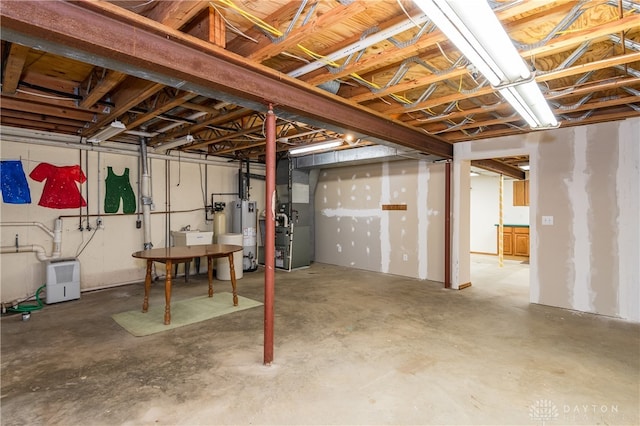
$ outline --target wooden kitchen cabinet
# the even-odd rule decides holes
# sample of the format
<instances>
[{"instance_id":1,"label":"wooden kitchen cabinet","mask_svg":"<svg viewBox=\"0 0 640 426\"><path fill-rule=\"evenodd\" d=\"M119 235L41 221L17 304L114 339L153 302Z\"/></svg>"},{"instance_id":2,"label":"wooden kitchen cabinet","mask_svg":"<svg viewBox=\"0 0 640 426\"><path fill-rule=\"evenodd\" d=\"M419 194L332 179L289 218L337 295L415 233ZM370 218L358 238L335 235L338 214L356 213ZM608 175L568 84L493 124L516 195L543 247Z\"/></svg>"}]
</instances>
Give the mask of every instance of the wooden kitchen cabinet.
<instances>
[{"instance_id":1,"label":"wooden kitchen cabinet","mask_svg":"<svg viewBox=\"0 0 640 426\"><path fill-rule=\"evenodd\" d=\"M513 255L520 256L529 256L529 227L513 227Z\"/></svg>"},{"instance_id":2,"label":"wooden kitchen cabinet","mask_svg":"<svg viewBox=\"0 0 640 426\"><path fill-rule=\"evenodd\" d=\"M503 233L503 254L509 256L516 256L529 257L529 226L519 226L505 225ZM496 231L499 239L499 227L496 226Z\"/></svg>"},{"instance_id":3,"label":"wooden kitchen cabinet","mask_svg":"<svg viewBox=\"0 0 640 426\"><path fill-rule=\"evenodd\" d=\"M513 182L513 206L529 206L529 180L518 180Z\"/></svg>"}]
</instances>

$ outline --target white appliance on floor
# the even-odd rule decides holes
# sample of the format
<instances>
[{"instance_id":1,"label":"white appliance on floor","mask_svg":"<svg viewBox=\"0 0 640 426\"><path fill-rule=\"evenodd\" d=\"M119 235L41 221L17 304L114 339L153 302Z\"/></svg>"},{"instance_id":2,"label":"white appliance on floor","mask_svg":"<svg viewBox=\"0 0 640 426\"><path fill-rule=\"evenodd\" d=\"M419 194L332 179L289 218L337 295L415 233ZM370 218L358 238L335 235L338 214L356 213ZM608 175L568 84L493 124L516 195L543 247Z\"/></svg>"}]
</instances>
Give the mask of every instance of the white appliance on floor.
<instances>
[{"instance_id":1,"label":"white appliance on floor","mask_svg":"<svg viewBox=\"0 0 640 426\"><path fill-rule=\"evenodd\" d=\"M46 303L49 304L66 301L74 300L80 298L80 262L76 259L59 259L46 261Z\"/></svg>"}]
</instances>

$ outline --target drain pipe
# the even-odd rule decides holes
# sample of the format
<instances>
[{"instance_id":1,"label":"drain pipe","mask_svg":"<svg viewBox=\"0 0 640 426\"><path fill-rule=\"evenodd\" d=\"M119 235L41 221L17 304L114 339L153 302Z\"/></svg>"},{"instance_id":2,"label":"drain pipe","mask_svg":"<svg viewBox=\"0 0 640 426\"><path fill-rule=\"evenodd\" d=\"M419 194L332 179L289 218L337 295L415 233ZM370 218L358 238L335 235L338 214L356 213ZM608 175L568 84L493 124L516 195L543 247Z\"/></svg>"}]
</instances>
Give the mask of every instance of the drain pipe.
<instances>
[{"instance_id":1,"label":"drain pipe","mask_svg":"<svg viewBox=\"0 0 640 426\"><path fill-rule=\"evenodd\" d=\"M150 190L150 177L148 169L146 137L140 137L140 159L142 166L142 177L141 194L143 214L144 245L145 250L151 249L153 245L151 242L151 230L150 213L152 201Z\"/></svg>"},{"instance_id":2,"label":"drain pipe","mask_svg":"<svg viewBox=\"0 0 640 426\"><path fill-rule=\"evenodd\" d=\"M36 226L42 230L53 239L53 248L51 256L47 256L44 248L39 245L19 245L18 236L16 233L15 246L2 246L0 249L1 254L15 253L34 252L40 261L45 261L62 257L61 256L62 224L62 220L59 218L54 221L54 230L52 231L43 224L39 222L4 222L0 223L0 226Z\"/></svg>"}]
</instances>

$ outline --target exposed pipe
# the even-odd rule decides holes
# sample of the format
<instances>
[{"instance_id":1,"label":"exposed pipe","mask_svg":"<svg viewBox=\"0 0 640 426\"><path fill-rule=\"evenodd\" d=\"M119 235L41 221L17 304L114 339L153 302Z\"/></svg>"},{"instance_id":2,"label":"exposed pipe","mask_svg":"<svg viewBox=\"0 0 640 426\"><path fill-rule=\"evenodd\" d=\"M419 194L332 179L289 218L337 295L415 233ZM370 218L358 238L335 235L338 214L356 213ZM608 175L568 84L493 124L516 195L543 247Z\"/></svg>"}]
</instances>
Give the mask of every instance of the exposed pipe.
<instances>
[{"instance_id":1,"label":"exposed pipe","mask_svg":"<svg viewBox=\"0 0 640 426\"><path fill-rule=\"evenodd\" d=\"M410 19L407 19L399 23L352 44L344 48L323 57L323 59L306 65L287 74L292 77L298 77L311 72L324 66L329 62L337 60L356 52L378 43L388 38L408 30L429 20L426 14L423 13Z\"/></svg>"},{"instance_id":2,"label":"exposed pipe","mask_svg":"<svg viewBox=\"0 0 640 426\"><path fill-rule=\"evenodd\" d=\"M143 208L143 219L144 241L144 250L150 249L154 246L151 241L151 229L150 212L152 201L150 190L150 177L148 169L148 164L146 138L141 136L140 141L140 159L142 166L142 195L141 193Z\"/></svg>"},{"instance_id":3,"label":"exposed pipe","mask_svg":"<svg viewBox=\"0 0 640 426\"><path fill-rule=\"evenodd\" d=\"M14 246L2 246L0 249L0 253L5 254L13 253L17 253L34 252L38 260L43 262L48 260L52 258L47 256L45 250L42 246L38 245L23 245L18 247Z\"/></svg>"},{"instance_id":4,"label":"exposed pipe","mask_svg":"<svg viewBox=\"0 0 640 426\"><path fill-rule=\"evenodd\" d=\"M54 232L44 225L43 223L39 222L0 222L0 226L35 226L39 228L49 235L52 238L54 238Z\"/></svg>"},{"instance_id":5,"label":"exposed pipe","mask_svg":"<svg viewBox=\"0 0 640 426\"><path fill-rule=\"evenodd\" d=\"M276 218L282 218L284 219L282 227L288 227L288 216L284 213L277 213L276 216Z\"/></svg>"},{"instance_id":6,"label":"exposed pipe","mask_svg":"<svg viewBox=\"0 0 640 426\"><path fill-rule=\"evenodd\" d=\"M445 257L445 288L451 288L451 162L447 161L445 164L445 239L444 243Z\"/></svg>"},{"instance_id":7,"label":"exposed pipe","mask_svg":"<svg viewBox=\"0 0 640 426\"><path fill-rule=\"evenodd\" d=\"M139 146L130 144L110 142L99 145L83 144L77 142L77 137L73 136L56 134L50 132L36 131L4 126L0 125L0 134L3 141L22 143L73 149L86 150L96 152L102 152L139 157ZM200 155L183 153L181 155L181 161L190 163L201 164L207 164L225 167L235 167L235 165L227 160L202 158ZM156 159L177 161L177 155L151 153L147 152L148 159Z\"/></svg>"},{"instance_id":8,"label":"exposed pipe","mask_svg":"<svg viewBox=\"0 0 640 426\"><path fill-rule=\"evenodd\" d=\"M276 119L273 109L273 105L269 104L266 120L266 192L265 196L266 200L265 231L265 272L264 317L264 357L263 361L265 365L271 365L274 357L274 310L275 258L275 199L276 195L275 190L276 184Z\"/></svg>"},{"instance_id":9,"label":"exposed pipe","mask_svg":"<svg viewBox=\"0 0 640 426\"><path fill-rule=\"evenodd\" d=\"M51 256L47 256L44 248L39 245L18 245L18 238L16 235L16 244L13 246L2 246L2 253L35 252L40 261L44 261L61 257L62 227L62 219L55 219L53 231L40 222L1 222L0 226L34 226L39 228L44 231L47 235L53 239L53 246Z\"/></svg>"}]
</instances>

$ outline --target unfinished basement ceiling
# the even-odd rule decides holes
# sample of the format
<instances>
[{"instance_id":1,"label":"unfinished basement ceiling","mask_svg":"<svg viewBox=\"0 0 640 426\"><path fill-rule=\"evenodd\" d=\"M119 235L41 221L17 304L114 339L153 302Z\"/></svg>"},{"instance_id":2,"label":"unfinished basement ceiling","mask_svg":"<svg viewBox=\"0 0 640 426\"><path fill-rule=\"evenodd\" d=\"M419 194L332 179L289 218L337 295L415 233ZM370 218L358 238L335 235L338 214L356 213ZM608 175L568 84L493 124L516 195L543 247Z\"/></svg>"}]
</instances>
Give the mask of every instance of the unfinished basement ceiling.
<instances>
[{"instance_id":1,"label":"unfinished basement ceiling","mask_svg":"<svg viewBox=\"0 0 640 426\"><path fill-rule=\"evenodd\" d=\"M284 156L290 147L355 134L355 140L343 148L389 142L415 152L450 158L452 143L529 132L525 123L489 84L472 72L467 61L429 20L417 20L422 13L410 0L339 0L304 1L265 0L41 2L3 0L0 4L2 23L2 69L1 124L7 126L49 131L89 138L116 119L125 125L127 130L109 140L134 144L145 134L150 146L260 162L264 155L265 138L263 124L268 102L274 102L277 113L277 151ZM622 0L560 1L490 1L490 5L529 66L562 127L617 120L640 115L640 3ZM197 55L203 53L248 70L226 85L199 77ZM114 54L130 36L141 59L126 61ZM150 43L158 36L173 49L148 60L143 55L165 45ZM194 58L192 75L183 72L173 81L170 77L184 57L185 63ZM517 169L508 158L493 163L496 168ZM269 76L275 83L267 86L256 75ZM298 107L293 105L301 93L309 94ZM337 122L343 108L346 126ZM258 96L264 86L265 99Z\"/></svg>"}]
</instances>

